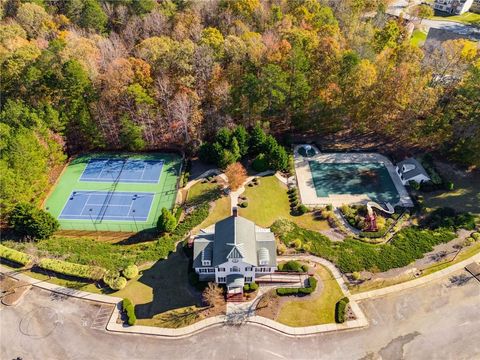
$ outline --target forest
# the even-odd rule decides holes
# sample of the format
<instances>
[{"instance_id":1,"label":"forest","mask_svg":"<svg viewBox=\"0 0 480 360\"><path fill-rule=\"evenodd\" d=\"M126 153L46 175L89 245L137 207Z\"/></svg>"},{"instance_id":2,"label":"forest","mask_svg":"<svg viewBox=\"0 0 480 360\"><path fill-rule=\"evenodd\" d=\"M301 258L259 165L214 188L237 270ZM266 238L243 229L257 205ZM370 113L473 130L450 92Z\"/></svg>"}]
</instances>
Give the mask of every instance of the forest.
<instances>
[{"instance_id":1,"label":"forest","mask_svg":"<svg viewBox=\"0 0 480 360\"><path fill-rule=\"evenodd\" d=\"M1 0L0 5L0 173L1 209L3 218L18 202L39 202L48 190L50 182L69 156L92 150L116 150L143 151L174 148L195 155L203 141L212 141L219 128L242 126L249 130L258 123L281 142L294 134L330 134L348 128L360 134L375 134L396 143L439 153L464 166L480 166L480 60L475 42L451 39L429 54L410 43L405 21L387 16L385 0L213 0L199 1L177 0Z\"/></svg>"}]
</instances>

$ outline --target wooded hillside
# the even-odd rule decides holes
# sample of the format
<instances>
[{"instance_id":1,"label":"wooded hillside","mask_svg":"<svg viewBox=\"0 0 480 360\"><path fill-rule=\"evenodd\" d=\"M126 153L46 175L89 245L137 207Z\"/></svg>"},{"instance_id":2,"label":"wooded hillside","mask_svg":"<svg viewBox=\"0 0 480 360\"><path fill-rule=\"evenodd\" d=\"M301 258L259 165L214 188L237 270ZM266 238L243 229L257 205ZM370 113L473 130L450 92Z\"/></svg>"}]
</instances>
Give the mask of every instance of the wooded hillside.
<instances>
[{"instance_id":1,"label":"wooded hillside","mask_svg":"<svg viewBox=\"0 0 480 360\"><path fill-rule=\"evenodd\" d=\"M405 145L419 145L428 149L439 150L464 163L480 165L480 63L476 44L465 40L449 41L427 57L422 50L410 44L403 21L388 18L383 0L280 0L198 1L176 0L6 0L1 2L0 47L1 84L0 141L1 193L5 211L19 201L36 199L45 191L51 169L66 159L64 154L95 149L149 150L174 147L195 152L203 139L211 138L220 127L241 124L248 128L258 121L267 122L276 135L284 133L330 133L347 127L360 132L375 132ZM376 10L374 18L365 19L363 13Z\"/></svg>"}]
</instances>

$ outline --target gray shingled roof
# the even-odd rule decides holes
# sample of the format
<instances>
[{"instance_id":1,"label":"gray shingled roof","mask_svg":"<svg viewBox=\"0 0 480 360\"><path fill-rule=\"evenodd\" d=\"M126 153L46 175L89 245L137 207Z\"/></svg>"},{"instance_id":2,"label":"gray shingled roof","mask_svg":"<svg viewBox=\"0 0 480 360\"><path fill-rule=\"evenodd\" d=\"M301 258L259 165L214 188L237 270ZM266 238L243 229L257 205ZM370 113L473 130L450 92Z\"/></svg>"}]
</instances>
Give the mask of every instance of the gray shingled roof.
<instances>
[{"instance_id":1,"label":"gray shingled roof","mask_svg":"<svg viewBox=\"0 0 480 360\"><path fill-rule=\"evenodd\" d=\"M214 233L210 234L201 233L195 238L194 245L194 267L202 267L201 260L206 251L210 251L210 245L212 248L212 262L211 266L217 266L225 262L230 258L243 258L243 262L258 266L259 262L258 254L260 249L264 248L263 252L268 251L269 266L276 266L276 248L274 235L268 230L258 227L251 221L239 216L231 216L216 223Z\"/></svg>"},{"instance_id":2,"label":"gray shingled roof","mask_svg":"<svg viewBox=\"0 0 480 360\"><path fill-rule=\"evenodd\" d=\"M397 164L398 167L402 175L404 180L408 180L413 178L418 175L423 175L429 178L428 174L421 164L416 159L412 158L409 158L404 160ZM402 169L404 165L412 165L415 167L411 170L403 172Z\"/></svg>"},{"instance_id":3,"label":"gray shingled roof","mask_svg":"<svg viewBox=\"0 0 480 360\"><path fill-rule=\"evenodd\" d=\"M194 240L193 268L202 267L202 258L206 258L204 257L209 255L211 260L213 253L213 247L214 235L210 234L200 233Z\"/></svg>"}]
</instances>

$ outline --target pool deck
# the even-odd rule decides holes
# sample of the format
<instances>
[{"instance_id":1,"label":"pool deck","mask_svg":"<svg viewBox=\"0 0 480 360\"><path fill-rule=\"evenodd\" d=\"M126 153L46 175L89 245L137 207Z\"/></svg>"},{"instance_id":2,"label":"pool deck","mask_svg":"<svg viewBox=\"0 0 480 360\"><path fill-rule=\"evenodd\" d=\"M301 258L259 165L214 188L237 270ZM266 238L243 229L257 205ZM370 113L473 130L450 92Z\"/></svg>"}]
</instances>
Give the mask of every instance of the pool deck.
<instances>
[{"instance_id":1,"label":"pool deck","mask_svg":"<svg viewBox=\"0 0 480 360\"><path fill-rule=\"evenodd\" d=\"M324 206L330 204L336 207L346 204L364 204L372 199L366 194L357 195L343 194L331 194L327 197L318 197L316 191L312 175L309 164L312 160L323 163L363 163L367 162L378 163L383 163L387 169L400 197L400 201L392 206L413 207L413 203L407 191L396 173L395 168L389 159L382 155L377 153L320 153L316 148L317 154L311 157L303 157L298 152L299 144L294 151L294 160L298 187L301 201L304 205L312 207L319 206Z\"/></svg>"}]
</instances>

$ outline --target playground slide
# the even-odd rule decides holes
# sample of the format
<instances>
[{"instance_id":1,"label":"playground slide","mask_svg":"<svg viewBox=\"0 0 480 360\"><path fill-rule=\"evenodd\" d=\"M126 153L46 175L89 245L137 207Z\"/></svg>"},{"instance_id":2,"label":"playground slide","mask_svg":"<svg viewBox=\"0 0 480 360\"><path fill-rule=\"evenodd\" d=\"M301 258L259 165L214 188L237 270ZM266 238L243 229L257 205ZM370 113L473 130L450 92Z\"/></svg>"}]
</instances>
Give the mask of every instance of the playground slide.
<instances>
[{"instance_id":1,"label":"playground slide","mask_svg":"<svg viewBox=\"0 0 480 360\"><path fill-rule=\"evenodd\" d=\"M393 214L395 210L394 209L394 208L389 202L385 203L385 205L387 209L383 208L380 204L371 201L367 203L367 210L369 215L372 215L372 208L376 208L388 214Z\"/></svg>"}]
</instances>

